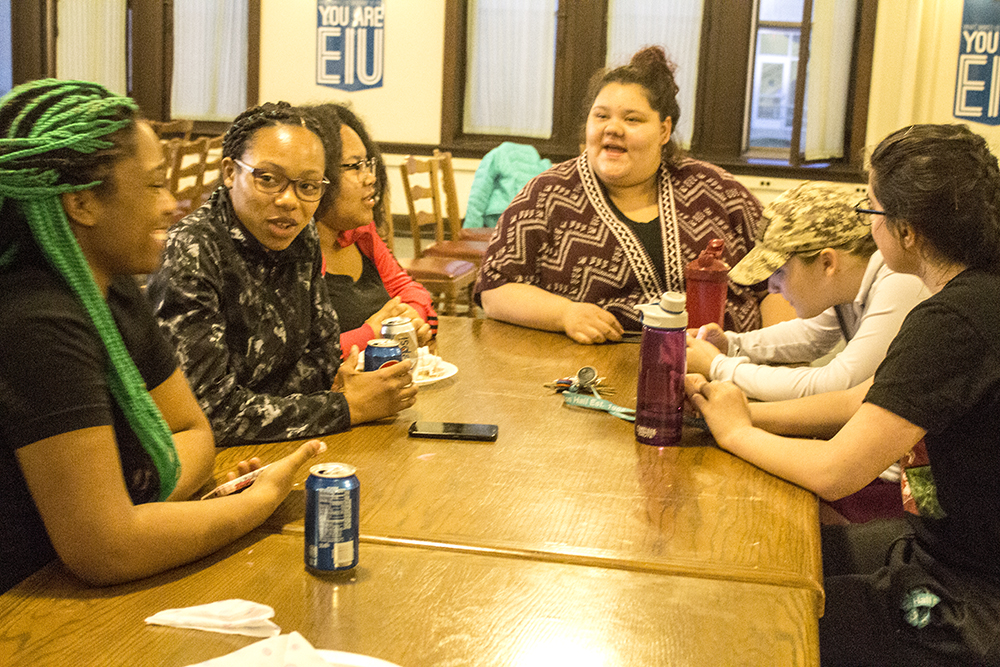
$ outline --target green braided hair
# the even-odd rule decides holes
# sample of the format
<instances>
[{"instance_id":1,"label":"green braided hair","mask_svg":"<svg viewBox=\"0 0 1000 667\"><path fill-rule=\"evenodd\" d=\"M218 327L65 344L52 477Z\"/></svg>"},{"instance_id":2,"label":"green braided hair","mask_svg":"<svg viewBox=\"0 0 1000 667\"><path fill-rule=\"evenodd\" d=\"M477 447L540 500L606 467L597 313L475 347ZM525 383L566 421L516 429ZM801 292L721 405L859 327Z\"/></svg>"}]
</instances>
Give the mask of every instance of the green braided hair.
<instances>
[{"instance_id":1,"label":"green braided hair","mask_svg":"<svg viewBox=\"0 0 1000 667\"><path fill-rule=\"evenodd\" d=\"M93 188L105 196L116 186L111 176L115 161L134 151L137 106L133 100L114 94L96 83L43 79L17 86L0 100L0 210L4 210L0 225L11 226L18 210L27 221L29 239L19 238L16 229L0 234L0 271L10 264L26 242L33 242L80 300L96 328L110 359L107 375L110 391L157 469L160 481L160 501L168 498L180 477L180 464L170 430L151 397L140 374L126 348L106 302L71 229L61 204L60 194Z\"/></svg>"}]
</instances>

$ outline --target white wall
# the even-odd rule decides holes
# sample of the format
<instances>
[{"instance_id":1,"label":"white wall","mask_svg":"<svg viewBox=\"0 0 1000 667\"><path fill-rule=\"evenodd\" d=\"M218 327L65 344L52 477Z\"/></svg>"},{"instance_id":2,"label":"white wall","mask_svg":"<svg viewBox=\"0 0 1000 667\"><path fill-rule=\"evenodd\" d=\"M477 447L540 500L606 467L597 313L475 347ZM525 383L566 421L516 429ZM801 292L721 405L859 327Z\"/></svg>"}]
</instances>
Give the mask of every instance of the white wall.
<instances>
[{"instance_id":1,"label":"white wall","mask_svg":"<svg viewBox=\"0 0 1000 667\"><path fill-rule=\"evenodd\" d=\"M347 92L316 84L316 50L317 4L315 0L261 0L260 101L284 100L294 104L327 102L350 102L378 141L435 145L440 141L444 31L444 0L385 0L385 45L383 86L379 88L354 92Z\"/></svg>"}]
</instances>

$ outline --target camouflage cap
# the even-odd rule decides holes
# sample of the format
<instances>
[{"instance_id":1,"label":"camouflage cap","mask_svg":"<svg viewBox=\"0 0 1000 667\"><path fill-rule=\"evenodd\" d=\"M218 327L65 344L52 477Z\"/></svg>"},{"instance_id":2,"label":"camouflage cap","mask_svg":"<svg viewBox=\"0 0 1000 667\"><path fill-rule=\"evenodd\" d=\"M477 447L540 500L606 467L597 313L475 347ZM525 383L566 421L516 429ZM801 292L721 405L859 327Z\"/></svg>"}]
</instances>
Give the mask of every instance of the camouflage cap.
<instances>
[{"instance_id":1,"label":"camouflage cap","mask_svg":"<svg viewBox=\"0 0 1000 667\"><path fill-rule=\"evenodd\" d=\"M732 268L729 275L733 282L743 285L752 285L764 281L789 260L793 254L815 251L846 244L870 234L870 225L866 216L855 211L854 206L861 197L853 186L818 182L806 182L779 195L762 213L763 233L753 249Z\"/></svg>"}]
</instances>

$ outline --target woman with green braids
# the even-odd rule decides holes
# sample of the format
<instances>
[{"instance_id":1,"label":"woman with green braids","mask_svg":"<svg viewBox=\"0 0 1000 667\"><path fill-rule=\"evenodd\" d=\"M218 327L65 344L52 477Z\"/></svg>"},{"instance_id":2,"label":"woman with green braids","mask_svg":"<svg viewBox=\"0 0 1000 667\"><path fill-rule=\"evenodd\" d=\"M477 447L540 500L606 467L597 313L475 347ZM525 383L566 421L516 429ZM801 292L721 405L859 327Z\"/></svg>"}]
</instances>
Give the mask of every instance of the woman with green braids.
<instances>
[{"instance_id":1,"label":"woman with green braids","mask_svg":"<svg viewBox=\"0 0 1000 667\"><path fill-rule=\"evenodd\" d=\"M132 276L153 271L159 262L174 201L165 186L165 161L155 133L138 118L136 103L91 83L41 80L18 86L0 101L0 351L0 464L4 472L0 490L0 592L5 591L57 556L75 573L92 584L109 584L142 577L203 557L259 525L288 493L294 472L321 447L316 440L268 468L247 493L205 502L153 502L187 500L206 484L213 470L214 446L211 430Z\"/></svg>"}]
</instances>

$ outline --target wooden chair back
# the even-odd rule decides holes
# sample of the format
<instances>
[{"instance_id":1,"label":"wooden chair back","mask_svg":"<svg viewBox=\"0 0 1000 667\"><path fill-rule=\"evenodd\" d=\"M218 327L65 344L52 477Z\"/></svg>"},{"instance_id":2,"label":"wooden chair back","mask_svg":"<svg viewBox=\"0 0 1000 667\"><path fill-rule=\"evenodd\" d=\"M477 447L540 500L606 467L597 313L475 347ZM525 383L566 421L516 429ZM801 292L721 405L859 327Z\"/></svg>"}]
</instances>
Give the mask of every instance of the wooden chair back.
<instances>
[{"instance_id":1,"label":"wooden chair back","mask_svg":"<svg viewBox=\"0 0 1000 667\"><path fill-rule=\"evenodd\" d=\"M207 146L205 164L203 172L203 189L201 198L202 202L222 183L222 147L224 135L207 138Z\"/></svg>"},{"instance_id":2,"label":"wooden chair back","mask_svg":"<svg viewBox=\"0 0 1000 667\"><path fill-rule=\"evenodd\" d=\"M433 225L436 243L443 243L444 237L441 196L439 184L439 159L435 158L419 159L409 155L401 165L402 182L407 202L411 233L413 238L414 258L418 259L424 256L421 240L421 232L424 227ZM427 173L426 186L414 182L414 176L419 177ZM429 211L425 210L427 206L431 207Z\"/></svg>"},{"instance_id":3,"label":"wooden chair back","mask_svg":"<svg viewBox=\"0 0 1000 667\"><path fill-rule=\"evenodd\" d=\"M440 159L440 167L441 183L444 194L446 221L446 226L452 240L471 242L489 242L492 237L493 229L487 228L467 229L463 227L463 219L459 211L459 204L451 153L434 149L433 156Z\"/></svg>"},{"instance_id":4,"label":"wooden chair back","mask_svg":"<svg viewBox=\"0 0 1000 667\"><path fill-rule=\"evenodd\" d=\"M147 121L160 139L180 139L184 141L190 140L193 129L194 120L178 119L169 121Z\"/></svg>"},{"instance_id":5,"label":"wooden chair back","mask_svg":"<svg viewBox=\"0 0 1000 667\"><path fill-rule=\"evenodd\" d=\"M460 215L457 192L451 153L434 149L433 156L438 159L441 188L444 194L444 211L446 218L447 228L451 239L456 240L462 238L462 219Z\"/></svg>"}]
</instances>

